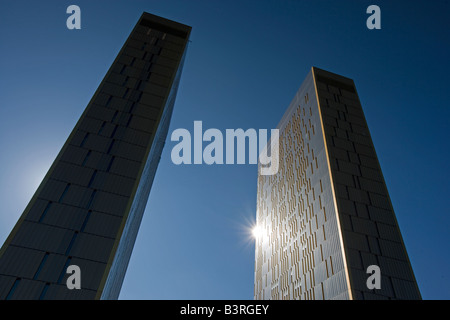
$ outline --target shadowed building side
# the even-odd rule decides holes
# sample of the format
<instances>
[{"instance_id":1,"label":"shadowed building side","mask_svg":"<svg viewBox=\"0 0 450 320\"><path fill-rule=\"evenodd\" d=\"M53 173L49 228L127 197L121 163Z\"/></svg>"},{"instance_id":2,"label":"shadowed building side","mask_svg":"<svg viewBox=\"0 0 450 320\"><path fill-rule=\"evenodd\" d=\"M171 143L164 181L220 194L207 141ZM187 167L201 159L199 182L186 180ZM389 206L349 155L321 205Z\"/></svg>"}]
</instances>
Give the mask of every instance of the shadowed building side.
<instances>
[{"instance_id":1,"label":"shadowed building side","mask_svg":"<svg viewBox=\"0 0 450 320\"><path fill-rule=\"evenodd\" d=\"M332 176L347 262L353 299L422 299L405 247L369 131L353 80L316 68L314 68L319 107L322 114ZM366 272L370 265L379 266L381 273L381 289L368 289L366 281L369 276Z\"/></svg>"},{"instance_id":2,"label":"shadowed building side","mask_svg":"<svg viewBox=\"0 0 450 320\"><path fill-rule=\"evenodd\" d=\"M0 299L117 299L119 294L167 134L172 113L191 28L185 25L146 13L143 13L57 157L53 164L0 251ZM81 290L69 290L66 285L68 265L78 265L81 270Z\"/></svg>"}]
</instances>

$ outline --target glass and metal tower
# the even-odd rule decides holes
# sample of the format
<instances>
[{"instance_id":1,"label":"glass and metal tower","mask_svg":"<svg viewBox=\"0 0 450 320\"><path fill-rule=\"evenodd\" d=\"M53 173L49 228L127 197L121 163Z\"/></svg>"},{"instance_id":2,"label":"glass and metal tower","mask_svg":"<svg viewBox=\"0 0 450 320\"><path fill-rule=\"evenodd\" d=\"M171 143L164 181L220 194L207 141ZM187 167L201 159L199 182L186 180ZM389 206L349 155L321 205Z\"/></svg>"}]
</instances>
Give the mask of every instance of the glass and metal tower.
<instances>
[{"instance_id":1,"label":"glass and metal tower","mask_svg":"<svg viewBox=\"0 0 450 320\"><path fill-rule=\"evenodd\" d=\"M271 176L259 175L257 197L257 226L263 232L256 240L254 299L421 299L420 294L402 238L354 83L351 79L313 67L301 86L279 124L279 172ZM380 267L381 289L369 289L366 283L371 274L366 272L371 264Z\"/></svg>"},{"instance_id":2,"label":"glass and metal tower","mask_svg":"<svg viewBox=\"0 0 450 320\"><path fill-rule=\"evenodd\" d=\"M180 78L191 27L147 13L143 13L36 192L9 236L0 250L0 299L117 299L125 274L167 134ZM68 265L77 265L81 270L81 289L69 290L66 285Z\"/></svg>"}]
</instances>

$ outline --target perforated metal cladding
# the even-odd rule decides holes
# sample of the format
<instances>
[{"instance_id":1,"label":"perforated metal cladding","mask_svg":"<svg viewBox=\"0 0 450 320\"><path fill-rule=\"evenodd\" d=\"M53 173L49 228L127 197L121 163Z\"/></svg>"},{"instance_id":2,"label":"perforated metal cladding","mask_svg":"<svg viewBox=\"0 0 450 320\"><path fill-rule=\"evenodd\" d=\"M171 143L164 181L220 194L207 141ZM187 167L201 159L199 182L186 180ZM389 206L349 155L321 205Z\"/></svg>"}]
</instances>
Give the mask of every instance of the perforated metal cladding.
<instances>
[{"instance_id":1,"label":"perforated metal cladding","mask_svg":"<svg viewBox=\"0 0 450 320\"><path fill-rule=\"evenodd\" d=\"M348 299L349 295L338 227L323 134L312 74L310 73L300 88L278 126L280 130L279 149L279 172L271 176L258 175L257 212L257 225L263 230L262 234L256 241L255 282L254 295L256 299Z\"/></svg>"}]
</instances>

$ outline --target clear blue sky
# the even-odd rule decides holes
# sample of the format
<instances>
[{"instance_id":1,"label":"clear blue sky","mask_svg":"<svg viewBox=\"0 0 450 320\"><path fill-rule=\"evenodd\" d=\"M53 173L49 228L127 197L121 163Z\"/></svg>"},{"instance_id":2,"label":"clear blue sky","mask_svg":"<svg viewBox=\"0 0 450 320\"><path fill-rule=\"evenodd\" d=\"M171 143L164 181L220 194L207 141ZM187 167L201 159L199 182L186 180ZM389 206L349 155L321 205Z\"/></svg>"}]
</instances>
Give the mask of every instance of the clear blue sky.
<instances>
[{"instance_id":1,"label":"clear blue sky","mask_svg":"<svg viewBox=\"0 0 450 320\"><path fill-rule=\"evenodd\" d=\"M341 1L150 1L2 1L0 8L0 244L5 240L68 136L142 12L146 11L193 26L191 39L169 133L178 128L193 129L193 120L202 120L204 128L274 129L312 65L354 78L397 217L421 292L425 299L450 299L449 210L449 85L450 29L448 25L449 1L380 1L351 0ZM170 152L175 143L168 140L162 156L120 297L124 299L253 299L254 245L247 230L255 220L257 165L201 165L177 166L171 163ZM366 8L373 3L381 7L381 30L368 30ZM68 30L66 9L71 3L81 7L81 30Z\"/></svg>"}]
</instances>

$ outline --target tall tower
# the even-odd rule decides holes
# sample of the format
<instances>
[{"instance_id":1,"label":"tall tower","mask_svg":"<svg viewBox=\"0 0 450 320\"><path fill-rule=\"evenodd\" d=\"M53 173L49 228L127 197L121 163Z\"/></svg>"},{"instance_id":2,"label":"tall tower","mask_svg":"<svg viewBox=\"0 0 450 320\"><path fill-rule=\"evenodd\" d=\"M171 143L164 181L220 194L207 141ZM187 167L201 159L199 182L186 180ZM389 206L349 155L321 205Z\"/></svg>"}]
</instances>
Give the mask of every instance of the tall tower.
<instances>
[{"instance_id":1,"label":"tall tower","mask_svg":"<svg viewBox=\"0 0 450 320\"><path fill-rule=\"evenodd\" d=\"M256 240L254 299L422 299L419 291L401 235L354 83L350 79L313 67L298 91L279 124L279 172L272 176L258 175L257 208L257 224L262 232ZM381 289L369 289L366 283L371 274L366 271L371 264L379 267L381 276Z\"/></svg>"},{"instance_id":2,"label":"tall tower","mask_svg":"<svg viewBox=\"0 0 450 320\"><path fill-rule=\"evenodd\" d=\"M0 299L117 299L119 294L164 144L167 134L180 78L191 27L147 13L143 13L85 110L51 167L0 251ZM81 271L81 289L69 290L66 284L68 265L77 265Z\"/></svg>"}]
</instances>

